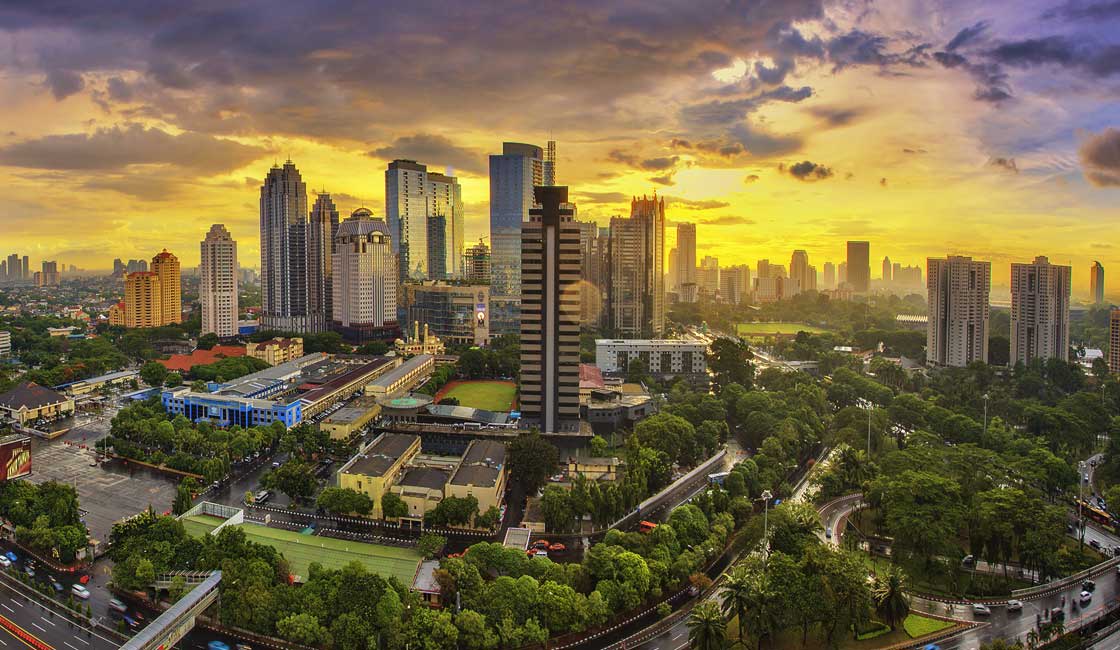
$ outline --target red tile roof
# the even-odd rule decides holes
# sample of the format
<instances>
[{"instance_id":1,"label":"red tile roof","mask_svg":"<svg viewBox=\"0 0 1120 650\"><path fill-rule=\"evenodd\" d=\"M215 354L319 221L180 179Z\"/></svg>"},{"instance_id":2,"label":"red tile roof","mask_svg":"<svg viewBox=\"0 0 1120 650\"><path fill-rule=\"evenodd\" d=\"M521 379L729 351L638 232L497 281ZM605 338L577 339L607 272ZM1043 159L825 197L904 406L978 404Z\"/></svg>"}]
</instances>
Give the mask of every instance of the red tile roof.
<instances>
[{"instance_id":1,"label":"red tile roof","mask_svg":"<svg viewBox=\"0 0 1120 650\"><path fill-rule=\"evenodd\" d=\"M233 346L217 345L209 350L196 349L189 355L173 355L167 359L156 360L170 371L186 372L192 367L198 365L206 365L227 357L236 357L245 356L245 348L241 346Z\"/></svg>"},{"instance_id":2,"label":"red tile roof","mask_svg":"<svg viewBox=\"0 0 1120 650\"><path fill-rule=\"evenodd\" d=\"M596 366L591 364L580 364L579 368L580 380L580 388L603 388L605 385L600 369Z\"/></svg>"}]
</instances>

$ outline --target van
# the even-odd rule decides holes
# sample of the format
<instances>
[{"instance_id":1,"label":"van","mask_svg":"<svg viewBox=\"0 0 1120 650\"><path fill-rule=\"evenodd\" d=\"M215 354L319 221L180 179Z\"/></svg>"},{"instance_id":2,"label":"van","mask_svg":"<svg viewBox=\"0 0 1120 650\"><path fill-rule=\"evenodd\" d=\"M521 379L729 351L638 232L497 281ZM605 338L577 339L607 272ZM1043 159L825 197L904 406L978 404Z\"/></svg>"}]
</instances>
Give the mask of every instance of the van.
<instances>
[{"instance_id":1,"label":"van","mask_svg":"<svg viewBox=\"0 0 1120 650\"><path fill-rule=\"evenodd\" d=\"M265 503L273 494L268 490L261 490L254 495L254 503Z\"/></svg>"}]
</instances>

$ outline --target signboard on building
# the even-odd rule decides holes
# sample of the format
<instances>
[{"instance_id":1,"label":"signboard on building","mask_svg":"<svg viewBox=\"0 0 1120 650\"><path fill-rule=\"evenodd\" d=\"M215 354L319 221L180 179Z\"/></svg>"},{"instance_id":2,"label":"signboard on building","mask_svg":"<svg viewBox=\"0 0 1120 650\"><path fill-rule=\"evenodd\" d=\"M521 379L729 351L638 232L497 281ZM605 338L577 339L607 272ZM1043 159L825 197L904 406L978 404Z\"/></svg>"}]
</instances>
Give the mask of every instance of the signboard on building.
<instances>
[{"instance_id":1,"label":"signboard on building","mask_svg":"<svg viewBox=\"0 0 1120 650\"><path fill-rule=\"evenodd\" d=\"M0 477L0 482L29 475L32 469L31 456L31 442L29 437L17 435L0 438L0 469L3 473Z\"/></svg>"}]
</instances>

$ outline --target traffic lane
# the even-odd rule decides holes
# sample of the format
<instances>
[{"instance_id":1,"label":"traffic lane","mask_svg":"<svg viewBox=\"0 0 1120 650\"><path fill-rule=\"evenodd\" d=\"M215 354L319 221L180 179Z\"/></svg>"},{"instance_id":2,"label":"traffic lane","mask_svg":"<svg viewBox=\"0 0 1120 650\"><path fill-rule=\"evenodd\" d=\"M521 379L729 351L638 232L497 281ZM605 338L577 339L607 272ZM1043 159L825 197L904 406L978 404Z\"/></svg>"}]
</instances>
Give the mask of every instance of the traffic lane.
<instances>
[{"instance_id":1,"label":"traffic lane","mask_svg":"<svg viewBox=\"0 0 1120 650\"><path fill-rule=\"evenodd\" d=\"M27 632L35 636L57 650L108 650L117 648L118 644L95 632L81 628L61 615L55 614L36 602L14 593L7 588L0 590L0 613ZM21 640L19 648L24 644Z\"/></svg>"}]
</instances>

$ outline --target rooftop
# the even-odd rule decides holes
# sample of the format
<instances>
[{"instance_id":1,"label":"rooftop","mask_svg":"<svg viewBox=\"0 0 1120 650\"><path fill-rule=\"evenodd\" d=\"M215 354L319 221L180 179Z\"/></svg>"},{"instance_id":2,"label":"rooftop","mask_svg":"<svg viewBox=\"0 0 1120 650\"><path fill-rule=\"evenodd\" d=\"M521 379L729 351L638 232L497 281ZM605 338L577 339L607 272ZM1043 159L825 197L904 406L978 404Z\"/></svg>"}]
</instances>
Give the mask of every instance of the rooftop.
<instances>
[{"instance_id":1,"label":"rooftop","mask_svg":"<svg viewBox=\"0 0 1120 650\"><path fill-rule=\"evenodd\" d=\"M444 486L449 480L449 473L445 470L427 467L411 467L406 470L401 478L395 484L405 487L420 487L435 490L442 490Z\"/></svg>"},{"instance_id":2,"label":"rooftop","mask_svg":"<svg viewBox=\"0 0 1120 650\"><path fill-rule=\"evenodd\" d=\"M400 366L382 375L373 381L370 385L383 386L388 387L422 365L433 360L433 356L429 354L419 354L403 362Z\"/></svg>"},{"instance_id":3,"label":"rooftop","mask_svg":"<svg viewBox=\"0 0 1120 650\"><path fill-rule=\"evenodd\" d=\"M342 408L336 411L324 419L324 423L335 424L344 424L356 421L368 414L377 404L376 399L365 397L361 397L352 401Z\"/></svg>"},{"instance_id":4,"label":"rooftop","mask_svg":"<svg viewBox=\"0 0 1120 650\"><path fill-rule=\"evenodd\" d=\"M592 364L583 364L581 363L579 367L580 389L595 388L601 388L605 385L601 371L598 367Z\"/></svg>"},{"instance_id":5,"label":"rooftop","mask_svg":"<svg viewBox=\"0 0 1120 650\"><path fill-rule=\"evenodd\" d=\"M360 380L363 375L372 375L391 361L383 357L376 357L374 361L362 364L335 377L302 395L301 398L307 403L314 403L333 394L340 389L355 381Z\"/></svg>"},{"instance_id":6,"label":"rooftop","mask_svg":"<svg viewBox=\"0 0 1120 650\"><path fill-rule=\"evenodd\" d=\"M11 390L0 395L0 407L12 410L17 410L24 408L29 410L66 402L68 398L50 389L33 382L23 382Z\"/></svg>"},{"instance_id":7,"label":"rooftop","mask_svg":"<svg viewBox=\"0 0 1120 650\"><path fill-rule=\"evenodd\" d=\"M191 367L199 365L207 365L218 361L223 358L245 356L246 352L244 346L226 345L216 345L209 350L197 349L188 355L181 354L173 355L166 359L157 360L157 362L165 366L168 370L184 372L189 371Z\"/></svg>"},{"instance_id":8,"label":"rooftop","mask_svg":"<svg viewBox=\"0 0 1120 650\"><path fill-rule=\"evenodd\" d=\"M702 341L683 339L596 339L596 345L619 345L642 346L662 346L697 347L702 348L706 346Z\"/></svg>"},{"instance_id":9,"label":"rooftop","mask_svg":"<svg viewBox=\"0 0 1120 650\"><path fill-rule=\"evenodd\" d=\"M471 485L483 487L490 487L496 484L504 465L506 457L506 446L498 441L475 439L470 444L450 482L455 485Z\"/></svg>"},{"instance_id":10,"label":"rooftop","mask_svg":"<svg viewBox=\"0 0 1120 650\"><path fill-rule=\"evenodd\" d=\"M419 440L419 436L405 434L385 433L353 459L344 469L346 473L377 477L382 476Z\"/></svg>"}]
</instances>

